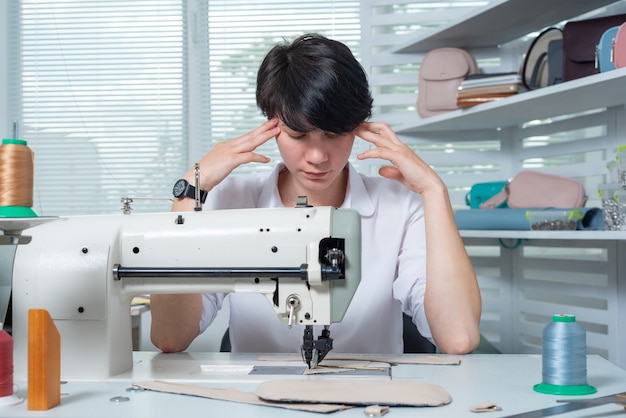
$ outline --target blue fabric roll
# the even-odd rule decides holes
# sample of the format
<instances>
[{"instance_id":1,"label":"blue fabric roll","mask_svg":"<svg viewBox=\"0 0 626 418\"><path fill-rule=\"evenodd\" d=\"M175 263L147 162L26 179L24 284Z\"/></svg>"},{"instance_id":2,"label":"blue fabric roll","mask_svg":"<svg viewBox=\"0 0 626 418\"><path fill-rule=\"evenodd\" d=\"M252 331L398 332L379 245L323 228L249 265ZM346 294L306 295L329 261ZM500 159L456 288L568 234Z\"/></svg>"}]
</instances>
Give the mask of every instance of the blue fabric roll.
<instances>
[{"instance_id":1,"label":"blue fabric roll","mask_svg":"<svg viewBox=\"0 0 626 418\"><path fill-rule=\"evenodd\" d=\"M518 209L507 208L485 209L460 209L455 211L455 219L459 230L530 230L530 222L526 216L527 210L577 210L581 211L583 215L576 225L577 230L604 230L603 212L601 208L593 207L589 208L542 208L532 209L528 208Z\"/></svg>"}]
</instances>

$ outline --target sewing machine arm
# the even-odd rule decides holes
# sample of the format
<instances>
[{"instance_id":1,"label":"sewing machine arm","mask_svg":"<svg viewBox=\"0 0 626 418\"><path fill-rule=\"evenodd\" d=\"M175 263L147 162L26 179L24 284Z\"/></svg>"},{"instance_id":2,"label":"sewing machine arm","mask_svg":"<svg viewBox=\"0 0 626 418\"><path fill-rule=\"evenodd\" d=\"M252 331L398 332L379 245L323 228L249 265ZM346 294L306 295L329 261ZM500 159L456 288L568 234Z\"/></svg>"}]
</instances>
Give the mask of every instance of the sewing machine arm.
<instances>
[{"instance_id":1,"label":"sewing machine arm","mask_svg":"<svg viewBox=\"0 0 626 418\"><path fill-rule=\"evenodd\" d=\"M66 217L30 229L31 242L17 247L13 270L13 312L16 377L25 377L27 345L27 311L32 308L47 309L59 329L62 341L62 374L68 378L101 378L115 375L132 368L132 349L129 305L134 296L146 294L219 293L261 293L269 301L278 319L290 326L303 326L305 330L301 348L308 365L313 368L332 348L327 326L341 321L360 281L360 216L356 211L326 207L220 210L216 211L173 213ZM311 336L313 325L326 326L317 343Z\"/></svg>"}]
</instances>

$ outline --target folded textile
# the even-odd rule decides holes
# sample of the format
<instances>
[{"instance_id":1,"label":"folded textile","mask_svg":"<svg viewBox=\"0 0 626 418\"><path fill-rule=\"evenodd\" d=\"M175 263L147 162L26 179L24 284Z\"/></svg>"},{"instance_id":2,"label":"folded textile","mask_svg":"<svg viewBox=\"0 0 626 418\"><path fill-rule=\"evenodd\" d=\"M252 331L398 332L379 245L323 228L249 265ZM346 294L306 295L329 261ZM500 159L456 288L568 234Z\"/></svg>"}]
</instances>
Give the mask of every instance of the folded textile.
<instances>
[{"instance_id":1,"label":"folded textile","mask_svg":"<svg viewBox=\"0 0 626 418\"><path fill-rule=\"evenodd\" d=\"M471 74L465 77L460 86L459 89L463 89L499 85L505 85L514 84L521 85L521 76L516 72L510 72L508 73L485 73Z\"/></svg>"},{"instance_id":2,"label":"folded textile","mask_svg":"<svg viewBox=\"0 0 626 418\"><path fill-rule=\"evenodd\" d=\"M476 96L457 96L457 105L459 108L468 107L474 106L482 103L486 103L505 98L516 94L518 93L507 93L503 94L483 94Z\"/></svg>"},{"instance_id":3,"label":"folded textile","mask_svg":"<svg viewBox=\"0 0 626 418\"><path fill-rule=\"evenodd\" d=\"M515 95L524 90L519 74L515 73L506 73L486 74L482 73L465 76L466 77L458 88L457 97L457 106L460 108L473 106L478 104L485 103Z\"/></svg>"},{"instance_id":4,"label":"folded textile","mask_svg":"<svg viewBox=\"0 0 626 418\"><path fill-rule=\"evenodd\" d=\"M494 85L475 87L459 87L457 97L476 96L490 94L515 94L519 92L523 89L521 85L514 83L509 84L504 84Z\"/></svg>"},{"instance_id":5,"label":"folded textile","mask_svg":"<svg viewBox=\"0 0 626 418\"><path fill-rule=\"evenodd\" d=\"M462 209L456 210L454 214L456 223L459 230L531 230L531 224L527 216L528 209L496 208L497 209L482 210ZM583 215L581 219L576 222L576 230L604 230L603 212L601 208L593 207L588 208L571 208L571 210L576 210L581 211ZM543 211L561 211L564 209L550 208L537 208Z\"/></svg>"}]
</instances>

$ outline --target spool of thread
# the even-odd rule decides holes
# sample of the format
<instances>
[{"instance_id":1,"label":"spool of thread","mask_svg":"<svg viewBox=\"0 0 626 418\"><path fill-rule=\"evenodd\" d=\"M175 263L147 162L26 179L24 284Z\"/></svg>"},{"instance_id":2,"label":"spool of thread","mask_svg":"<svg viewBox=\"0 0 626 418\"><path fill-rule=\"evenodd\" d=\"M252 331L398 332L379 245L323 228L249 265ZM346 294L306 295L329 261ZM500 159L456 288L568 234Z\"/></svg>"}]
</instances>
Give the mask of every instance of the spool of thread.
<instances>
[{"instance_id":1,"label":"spool of thread","mask_svg":"<svg viewBox=\"0 0 626 418\"><path fill-rule=\"evenodd\" d=\"M0 398L13 395L13 344L12 337L7 332L0 328Z\"/></svg>"},{"instance_id":2,"label":"spool of thread","mask_svg":"<svg viewBox=\"0 0 626 418\"><path fill-rule=\"evenodd\" d=\"M33 203L34 155L27 145L27 141L18 139L3 139L0 149L0 217L32 217L37 216L31 208Z\"/></svg>"},{"instance_id":3,"label":"spool of thread","mask_svg":"<svg viewBox=\"0 0 626 418\"><path fill-rule=\"evenodd\" d=\"M12 338L2 327L2 323L0 323L0 408L7 406L15 405L23 402L23 399L14 394L14 386L13 375L14 371L13 362L13 342Z\"/></svg>"},{"instance_id":4,"label":"spool of thread","mask_svg":"<svg viewBox=\"0 0 626 418\"><path fill-rule=\"evenodd\" d=\"M552 318L552 322L545 327L543 331L542 360L542 382L534 386L534 390L541 393L560 395L570 395L577 396L595 393L597 389L587 384L586 349L586 331L577 323L574 315L556 314Z\"/></svg>"}]
</instances>

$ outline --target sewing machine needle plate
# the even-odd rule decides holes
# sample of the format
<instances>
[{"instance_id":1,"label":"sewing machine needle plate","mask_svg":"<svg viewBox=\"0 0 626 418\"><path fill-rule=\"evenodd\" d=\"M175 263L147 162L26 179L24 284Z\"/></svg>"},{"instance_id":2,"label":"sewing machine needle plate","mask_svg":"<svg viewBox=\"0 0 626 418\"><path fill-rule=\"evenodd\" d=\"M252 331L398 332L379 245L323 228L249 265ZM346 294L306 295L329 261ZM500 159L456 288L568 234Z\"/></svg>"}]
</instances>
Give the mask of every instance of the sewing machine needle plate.
<instances>
[{"instance_id":1,"label":"sewing machine needle plate","mask_svg":"<svg viewBox=\"0 0 626 418\"><path fill-rule=\"evenodd\" d=\"M303 375L308 366L304 365L284 366L261 366L255 365L252 369L249 374L252 375Z\"/></svg>"}]
</instances>

